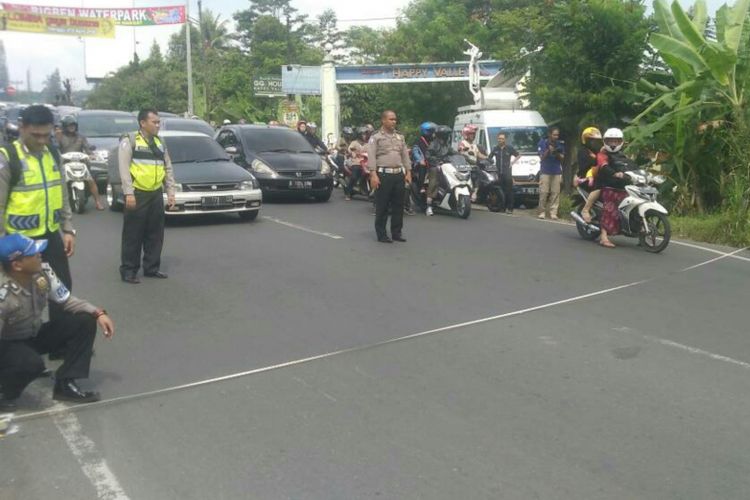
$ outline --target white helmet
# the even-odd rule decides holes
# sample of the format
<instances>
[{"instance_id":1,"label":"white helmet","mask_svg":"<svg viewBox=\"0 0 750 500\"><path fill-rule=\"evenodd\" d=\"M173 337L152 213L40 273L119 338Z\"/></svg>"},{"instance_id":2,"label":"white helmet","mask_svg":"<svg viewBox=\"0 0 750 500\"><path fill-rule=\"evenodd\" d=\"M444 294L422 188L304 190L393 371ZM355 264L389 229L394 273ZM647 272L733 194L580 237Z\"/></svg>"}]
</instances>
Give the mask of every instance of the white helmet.
<instances>
[{"instance_id":1,"label":"white helmet","mask_svg":"<svg viewBox=\"0 0 750 500\"><path fill-rule=\"evenodd\" d=\"M228 125L232 123L231 122L229 119L224 119L223 122L224 125Z\"/></svg>"},{"instance_id":2,"label":"white helmet","mask_svg":"<svg viewBox=\"0 0 750 500\"><path fill-rule=\"evenodd\" d=\"M612 153L618 152L622 149L624 142L624 135L621 129L615 128L611 128L605 131L603 138L604 146L606 150ZM607 142L608 139L619 139L620 141L616 146L610 146Z\"/></svg>"}]
</instances>

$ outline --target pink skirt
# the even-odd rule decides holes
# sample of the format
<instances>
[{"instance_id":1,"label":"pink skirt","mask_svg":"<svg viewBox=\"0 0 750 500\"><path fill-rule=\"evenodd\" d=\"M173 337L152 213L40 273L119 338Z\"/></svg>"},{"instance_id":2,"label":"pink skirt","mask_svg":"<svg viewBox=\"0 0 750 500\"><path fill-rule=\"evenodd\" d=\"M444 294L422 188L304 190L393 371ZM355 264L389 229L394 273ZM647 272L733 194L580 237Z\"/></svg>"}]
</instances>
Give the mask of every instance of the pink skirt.
<instances>
[{"instance_id":1,"label":"pink skirt","mask_svg":"<svg viewBox=\"0 0 750 500\"><path fill-rule=\"evenodd\" d=\"M602 191L603 211L601 219L601 227L610 235L617 235L620 231L620 216L618 208L620 203L627 197L627 191L605 187Z\"/></svg>"}]
</instances>

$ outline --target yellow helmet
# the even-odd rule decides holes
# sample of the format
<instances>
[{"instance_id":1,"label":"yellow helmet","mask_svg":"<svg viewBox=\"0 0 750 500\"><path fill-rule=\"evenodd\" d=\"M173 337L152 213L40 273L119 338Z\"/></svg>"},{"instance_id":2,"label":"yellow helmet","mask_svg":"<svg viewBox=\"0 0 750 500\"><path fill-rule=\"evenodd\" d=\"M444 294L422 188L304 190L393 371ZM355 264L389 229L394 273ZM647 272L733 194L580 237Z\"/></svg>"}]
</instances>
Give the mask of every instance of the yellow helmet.
<instances>
[{"instance_id":1,"label":"yellow helmet","mask_svg":"<svg viewBox=\"0 0 750 500\"><path fill-rule=\"evenodd\" d=\"M602 139L601 133L599 129L595 127L588 127L583 130L581 137L581 141L584 145L588 139Z\"/></svg>"}]
</instances>

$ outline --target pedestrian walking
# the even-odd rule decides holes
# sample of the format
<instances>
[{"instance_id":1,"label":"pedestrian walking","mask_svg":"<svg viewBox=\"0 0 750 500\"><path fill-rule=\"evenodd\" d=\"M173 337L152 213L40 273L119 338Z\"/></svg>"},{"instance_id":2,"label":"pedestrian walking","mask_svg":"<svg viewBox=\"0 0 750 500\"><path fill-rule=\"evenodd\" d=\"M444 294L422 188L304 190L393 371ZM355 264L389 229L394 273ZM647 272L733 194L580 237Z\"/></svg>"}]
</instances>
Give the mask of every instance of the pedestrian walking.
<instances>
[{"instance_id":1,"label":"pedestrian walking","mask_svg":"<svg viewBox=\"0 0 750 500\"><path fill-rule=\"evenodd\" d=\"M139 130L122 138L118 152L119 169L125 201L122 236L120 276L124 282L135 284L140 282L137 276L142 257L144 276L165 279L168 275L160 271L161 255L163 244L165 215L163 193L166 188L168 208L175 208L175 183L172 166L166 147L159 137L160 119L157 111L152 109L143 109L138 113Z\"/></svg>"},{"instance_id":2,"label":"pedestrian walking","mask_svg":"<svg viewBox=\"0 0 750 500\"><path fill-rule=\"evenodd\" d=\"M4 274L0 279L0 389L0 411L15 411L16 401L28 384L44 372L45 368L41 355L53 352L62 352L63 364L56 370L53 396L54 400L80 403L98 401L98 393L83 391L75 380L88 377L97 325L102 328L105 337L111 338L114 333L114 325L105 310L72 296L47 263L42 264L41 254L49 243L45 240L33 240L19 233L15 233L0 238L0 260ZM43 311L49 299L61 306L63 313L43 324Z\"/></svg>"},{"instance_id":3,"label":"pedestrian walking","mask_svg":"<svg viewBox=\"0 0 750 500\"><path fill-rule=\"evenodd\" d=\"M558 213L562 175L562 162L564 159L564 145L559 139L560 132L556 126L549 129L548 137L541 139L538 145L538 153L541 159L540 176L539 211L538 217L543 220L547 215L554 220L558 220Z\"/></svg>"},{"instance_id":4,"label":"pedestrian walking","mask_svg":"<svg viewBox=\"0 0 750 500\"><path fill-rule=\"evenodd\" d=\"M376 211L375 216L375 228L378 242L390 243L394 241L405 242L403 235L403 219L405 184L411 184L411 166L407 147L404 137L396 132L397 117L395 112L391 110L385 110L381 115L381 129L372 136L368 144L368 162L370 166L370 183L372 188L376 189L375 196ZM386 233L386 228L389 210L391 214L391 237Z\"/></svg>"},{"instance_id":5,"label":"pedestrian walking","mask_svg":"<svg viewBox=\"0 0 750 500\"><path fill-rule=\"evenodd\" d=\"M72 224L72 214L69 207L68 195L61 172L59 152L50 145L54 116L47 106L33 105L24 109L20 116L19 139L0 149L0 213L3 223L0 229L0 235L19 233L31 238L48 240L41 259L50 264L68 290L73 289L68 259L74 254L76 232ZM52 302L50 306L50 317L56 317L61 311L60 306Z\"/></svg>"}]
</instances>

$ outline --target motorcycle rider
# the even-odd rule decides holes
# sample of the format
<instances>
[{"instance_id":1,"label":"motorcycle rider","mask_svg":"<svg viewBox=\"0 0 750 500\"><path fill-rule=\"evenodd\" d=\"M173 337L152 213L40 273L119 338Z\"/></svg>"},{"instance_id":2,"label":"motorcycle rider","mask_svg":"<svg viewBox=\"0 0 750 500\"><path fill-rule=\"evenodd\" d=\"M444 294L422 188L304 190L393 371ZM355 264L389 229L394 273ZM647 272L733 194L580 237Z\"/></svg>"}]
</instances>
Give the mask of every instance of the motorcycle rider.
<instances>
[{"instance_id":1,"label":"motorcycle rider","mask_svg":"<svg viewBox=\"0 0 750 500\"><path fill-rule=\"evenodd\" d=\"M349 156L348 148L351 142L355 137L355 133L352 127L346 125L342 130L342 134L336 145L336 155L335 160L341 172L345 168L343 167L348 166Z\"/></svg>"},{"instance_id":2,"label":"motorcycle rider","mask_svg":"<svg viewBox=\"0 0 750 500\"><path fill-rule=\"evenodd\" d=\"M583 147L579 148L578 155L578 171L574 181L574 188L580 185L590 191L584 207L581 211L581 216L587 223L591 222L590 210L598 199L600 195L600 189L595 189L594 180L597 169L597 157L603 146L602 136L600 130L595 127L591 126L584 129L581 136L581 140Z\"/></svg>"},{"instance_id":3,"label":"motorcycle rider","mask_svg":"<svg viewBox=\"0 0 750 500\"><path fill-rule=\"evenodd\" d=\"M78 124L76 118L71 115L67 115L61 121L62 129L57 139L58 144L61 154L72 152L76 152L83 153L90 156L93 151L84 135L78 134ZM101 200L96 183L87 168L87 174L85 180L94 199L97 210L104 210L104 206Z\"/></svg>"},{"instance_id":4,"label":"motorcycle rider","mask_svg":"<svg viewBox=\"0 0 750 500\"><path fill-rule=\"evenodd\" d=\"M628 184L624 173L633 169L632 163L621 151L624 144L624 136L622 130L614 127L606 131L603 137L604 146L597 156L597 173L595 179L595 185L601 189L604 206L600 223L601 228L600 245L607 248L615 248L614 244L609 240L609 236L618 234L620 229L619 210L619 205L627 195L623 188Z\"/></svg>"},{"instance_id":5,"label":"motorcycle rider","mask_svg":"<svg viewBox=\"0 0 750 500\"><path fill-rule=\"evenodd\" d=\"M432 216L433 212L431 204L434 198L437 194L439 182L438 173L439 166L443 163L447 157L457 153L450 147L450 138L453 130L449 127L444 125L438 125L436 128L434 138L427 149L426 160L427 158L427 164L431 166L427 171L428 186L426 200L427 207L425 212L427 216Z\"/></svg>"},{"instance_id":6,"label":"motorcycle rider","mask_svg":"<svg viewBox=\"0 0 750 500\"><path fill-rule=\"evenodd\" d=\"M462 133L463 139L459 142L458 149L459 153L466 157L467 160L470 165L476 165L477 161L480 160L486 159L487 157L474 142L476 137L477 129L477 125L469 124L463 128Z\"/></svg>"},{"instance_id":7,"label":"motorcycle rider","mask_svg":"<svg viewBox=\"0 0 750 500\"><path fill-rule=\"evenodd\" d=\"M437 125L432 122L425 121L419 126L420 136L417 141L412 147L411 154L413 162L413 173L416 173L416 180L417 184L420 188L421 192L424 192L424 182L429 165L426 158L427 151L430 144L433 140Z\"/></svg>"},{"instance_id":8,"label":"motorcycle rider","mask_svg":"<svg viewBox=\"0 0 750 500\"><path fill-rule=\"evenodd\" d=\"M351 201L354 186L358 183L363 174L367 173L367 168L361 164L367 161L367 145L369 141L370 135L369 131L364 125L356 129L357 136L356 140L352 141L348 149L351 160L351 174L345 190L345 200Z\"/></svg>"},{"instance_id":9,"label":"motorcycle rider","mask_svg":"<svg viewBox=\"0 0 750 500\"><path fill-rule=\"evenodd\" d=\"M297 131L303 135L303 136L313 148L313 149L317 149L323 152L327 152L328 150L327 146L316 136L306 120L300 120L297 125Z\"/></svg>"}]
</instances>

